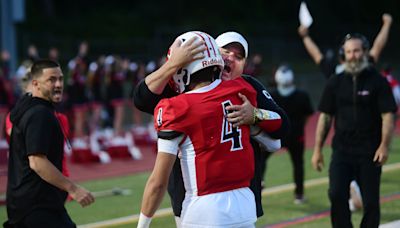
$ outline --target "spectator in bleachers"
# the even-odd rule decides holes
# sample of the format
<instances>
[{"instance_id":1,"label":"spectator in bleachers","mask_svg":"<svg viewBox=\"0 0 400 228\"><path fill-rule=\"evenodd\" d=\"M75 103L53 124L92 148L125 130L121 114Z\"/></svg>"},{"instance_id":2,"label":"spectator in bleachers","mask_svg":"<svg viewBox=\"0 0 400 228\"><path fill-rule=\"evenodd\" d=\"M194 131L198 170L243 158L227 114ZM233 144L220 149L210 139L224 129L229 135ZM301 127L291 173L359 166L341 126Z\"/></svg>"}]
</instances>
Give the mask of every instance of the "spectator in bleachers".
<instances>
[{"instance_id":1,"label":"spectator in bleachers","mask_svg":"<svg viewBox=\"0 0 400 228\"><path fill-rule=\"evenodd\" d=\"M8 144L5 139L4 134L4 128L5 118L8 111L13 102L13 96L12 87L10 83L9 68L9 62L10 56L8 52L9 51L3 50L1 54L0 65L0 149L4 149L8 148Z\"/></svg>"},{"instance_id":2,"label":"spectator in bleachers","mask_svg":"<svg viewBox=\"0 0 400 228\"><path fill-rule=\"evenodd\" d=\"M51 60L58 62L59 60L59 50L55 47L51 47L48 52L48 58Z\"/></svg>"},{"instance_id":3,"label":"spectator in bleachers","mask_svg":"<svg viewBox=\"0 0 400 228\"><path fill-rule=\"evenodd\" d=\"M104 95L102 89L104 85L105 75L105 55L98 56L97 62L93 62L89 65L88 78L88 86L89 96L91 111L91 116L89 124L90 134L97 130L100 130L101 126L101 113L103 108L104 102L105 104Z\"/></svg>"},{"instance_id":4,"label":"spectator in bleachers","mask_svg":"<svg viewBox=\"0 0 400 228\"><path fill-rule=\"evenodd\" d=\"M141 63L138 64L138 67L134 75L133 83L132 84L132 89L136 87L137 84L143 79L144 79L146 75L145 64L141 62ZM140 110L135 107L137 106L133 105L132 106L133 113L132 111L133 117L133 125L136 126L143 124L142 114Z\"/></svg>"},{"instance_id":5,"label":"spectator in bleachers","mask_svg":"<svg viewBox=\"0 0 400 228\"><path fill-rule=\"evenodd\" d=\"M73 121L73 135L72 146L75 148L85 148L88 146L86 142L85 137L87 134L85 125L87 122L88 100L86 91L87 75L85 74L86 68L86 64L78 58L75 61L75 66L72 70L71 75L68 81L67 93L68 95L68 101L71 106L72 110Z\"/></svg>"},{"instance_id":6,"label":"spectator in bleachers","mask_svg":"<svg viewBox=\"0 0 400 228\"><path fill-rule=\"evenodd\" d=\"M123 125L124 111L124 105L126 104L123 91L123 84L126 77L126 73L122 67L122 61L120 57L115 56L108 56L105 61L110 65L106 69L106 82L107 100L111 106L113 110L113 121L114 135L119 136L123 135L123 128L122 123Z\"/></svg>"}]
</instances>

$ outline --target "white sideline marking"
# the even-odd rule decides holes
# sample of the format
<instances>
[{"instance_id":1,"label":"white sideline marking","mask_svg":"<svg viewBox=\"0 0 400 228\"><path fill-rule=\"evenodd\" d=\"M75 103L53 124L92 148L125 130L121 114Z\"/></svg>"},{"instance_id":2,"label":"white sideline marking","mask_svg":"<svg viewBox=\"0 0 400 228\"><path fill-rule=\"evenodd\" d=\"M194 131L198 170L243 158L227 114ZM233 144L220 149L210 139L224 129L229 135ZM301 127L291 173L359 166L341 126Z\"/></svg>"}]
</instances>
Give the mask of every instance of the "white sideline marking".
<instances>
[{"instance_id":1,"label":"white sideline marking","mask_svg":"<svg viewBox=\"0 0 400 228\"><path fill-rule=\"evenodd\" d=\"M385 224L380 225L379 228L396 228L400 227L400 220L395 220L397 221L393 221Z\"/></svg>"},{"instance_id":2,"label":"white sideline marking","mask_svg":"<svg viewBox=\"0 0 400 228\"><path fill-rule=\"evenodd\" d=\"M133 223L137 222L139 218L139 213L134 215L117 218L83 225L79 225L78 228L103 228L115 226L120 225ZM291 184L286 184L268 188L262 191L262 195L265 196L292 190L294 189L294 183L289 183ZM304 187L310 187L323 184L328 183L328 177L324 177L322 178L318 178L305 181ZM173 214L172 208L164 208L156 211L153 218L161 217L174 215ZM388 172L400 169L400 163L395 163L391 164L385 165L384 164L382 172ZM395 227L397 226L379 226L383 228L388 228ZM398 220L396 224L400 223Z\"/></svg>"}]
</instances>

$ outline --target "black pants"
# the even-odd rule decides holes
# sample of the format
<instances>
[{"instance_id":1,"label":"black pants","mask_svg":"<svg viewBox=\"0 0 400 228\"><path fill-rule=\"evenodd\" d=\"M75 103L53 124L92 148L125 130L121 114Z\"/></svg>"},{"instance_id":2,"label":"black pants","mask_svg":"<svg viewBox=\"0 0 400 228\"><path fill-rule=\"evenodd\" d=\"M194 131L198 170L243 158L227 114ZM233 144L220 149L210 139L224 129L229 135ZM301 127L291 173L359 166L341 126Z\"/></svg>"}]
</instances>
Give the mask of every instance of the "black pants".
<instances>
[{"instance_id":1,"label":"black pants","mask_svg":"<svg viewBox=\"0 0 400 228\"><path fill-rule=\"evenodd\" d=\"M289 142L284 142L284 145L288 150L291 160L293 168L293 177L295 184L295 194L298 195L303 195L304 193L304 146L305 148L304 142L294 140Z\"/></svg>"},{"instance_id":2,"label":"black pants","mask_svg":"<svg viewBox=\"0 0 400 228\"><path fill-rule=\"evenodd\" d=\"M329 171L329 198L331 202L331 222L333 227L338 227L342 228L353 227L351 221L351 214L348 203L350 182L355 179L359 185L363 201L364 212L362 221L360 227L379 227L380 213L379 195L381 171L381 166L377 166L373 161L373 153L370 155L348 155L334 151L332 155Z\"/></svg>"},{"instance_id":3,"label":"black pants","mask_svg":"<svg viewBox=\"0 0 400 228\"><path fill-rule=\"evenodd\" d=\"M39 228L37 227L44 228L75 228L76 226L69 216L66 211L62 211L50 209L36 209L26 216L22 220L15 224L10 224L6 222L2 225L6 228Z\"/></svg>"},{"instance_id":4,"label":"black pants","mask_svg":"<svg viewBox=\"0 0 400 228\"><path fill-rule=\"evenodd\" d=\"M304 142L297 140L283 140L282 143L283 147L287 148L290 156L293 168L293 177L295 184L295 189L294 193L297 195L303 195L304 193L304 146L305 148ZM266 167L266 165L268 158L273 154L267 151L263 151L262 155L264 160L262 168L262 173L265 175L262 177L265 177Z\"/></svg>"}]
</instances>

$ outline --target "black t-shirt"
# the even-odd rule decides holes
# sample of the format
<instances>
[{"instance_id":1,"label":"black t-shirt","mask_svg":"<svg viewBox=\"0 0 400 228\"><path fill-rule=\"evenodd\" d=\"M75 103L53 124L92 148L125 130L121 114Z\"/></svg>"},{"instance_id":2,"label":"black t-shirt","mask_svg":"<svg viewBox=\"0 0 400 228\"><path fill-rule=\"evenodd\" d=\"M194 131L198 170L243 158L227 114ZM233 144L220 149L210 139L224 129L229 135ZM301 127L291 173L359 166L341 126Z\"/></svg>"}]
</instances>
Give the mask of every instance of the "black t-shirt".
<instances>
[{"instance_id":1,"label":"black t-shirt","mask_svg":"<svg viewBox=\"0 0 400 228\"><path fill-rule=\"evenodd\" d=\"M375 152L381 141L382 113L395 112L397 108L389 84L374 68L370 67L362 72L359 76L355 77L346 73L343 73L330 78L325 87L319 106L319 111L332 115L335 121L335 134L332 145L334 150L342 153L363 154L370 154Z\"/></svg>"},{"instance_id":2,"label":"black t-shirt","mask_svg":"<svg viewBox=\"0 0 400 228\"><path fill-rule=\"evenodd\" d=\"M46 208L56 210L65 210L64 203L67 196L66 192L61 190L45 181L34 171L30 168L29 163L28 156L35 154L44 154L51 163L61 172L62 166L64 137L59 123L54 113L54 109L51 103L38 98L31 98L31 102L36 102L36 104L26 109L18 120L14 120L11 138L9 161L7 196L7 210L10 223L16 223L33 210L39 208ZM16 106L17 109L22 107Z\"/></svg>"},{"instance_id":3,"label":"black t-shirt","mask_svg":"<svg viewBox=\"0 0 400 228\"><path fill-rule=\"evenodd\" d=\"M270 93L279 106L283 108L287 114L289 118L290 122L290 130L288 136L284 139L291 139L295 140L304 135L304 129L306 121L308 116L312 115L314 111L311 103L309 95L304 91L296 89L293 93L287 96L283 96L276 90L274 90Z\"/></svg>"}]
</instances>

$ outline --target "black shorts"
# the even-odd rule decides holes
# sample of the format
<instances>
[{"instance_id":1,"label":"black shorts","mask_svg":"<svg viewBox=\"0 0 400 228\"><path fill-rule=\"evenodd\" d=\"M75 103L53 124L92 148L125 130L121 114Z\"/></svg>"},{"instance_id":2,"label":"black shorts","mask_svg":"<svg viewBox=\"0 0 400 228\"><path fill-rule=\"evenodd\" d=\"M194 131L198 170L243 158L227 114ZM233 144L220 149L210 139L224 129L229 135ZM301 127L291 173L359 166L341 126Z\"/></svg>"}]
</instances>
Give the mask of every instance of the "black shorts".
<instances>
[{"instance_id":1,"label":"black shorts","mask_svg":"<svg viewBox=\"0 0 400 228\"><path fill-rule=\"evenodd\" d=\"M45 209L36 209L28 215L21 221L15 224L9 224L7 220L4 224L3 223L4 228L39 228L37 227L46 228L76 228L76 225L71 219L66 211L59 210Z\"/></svg>"}]
</instances>

